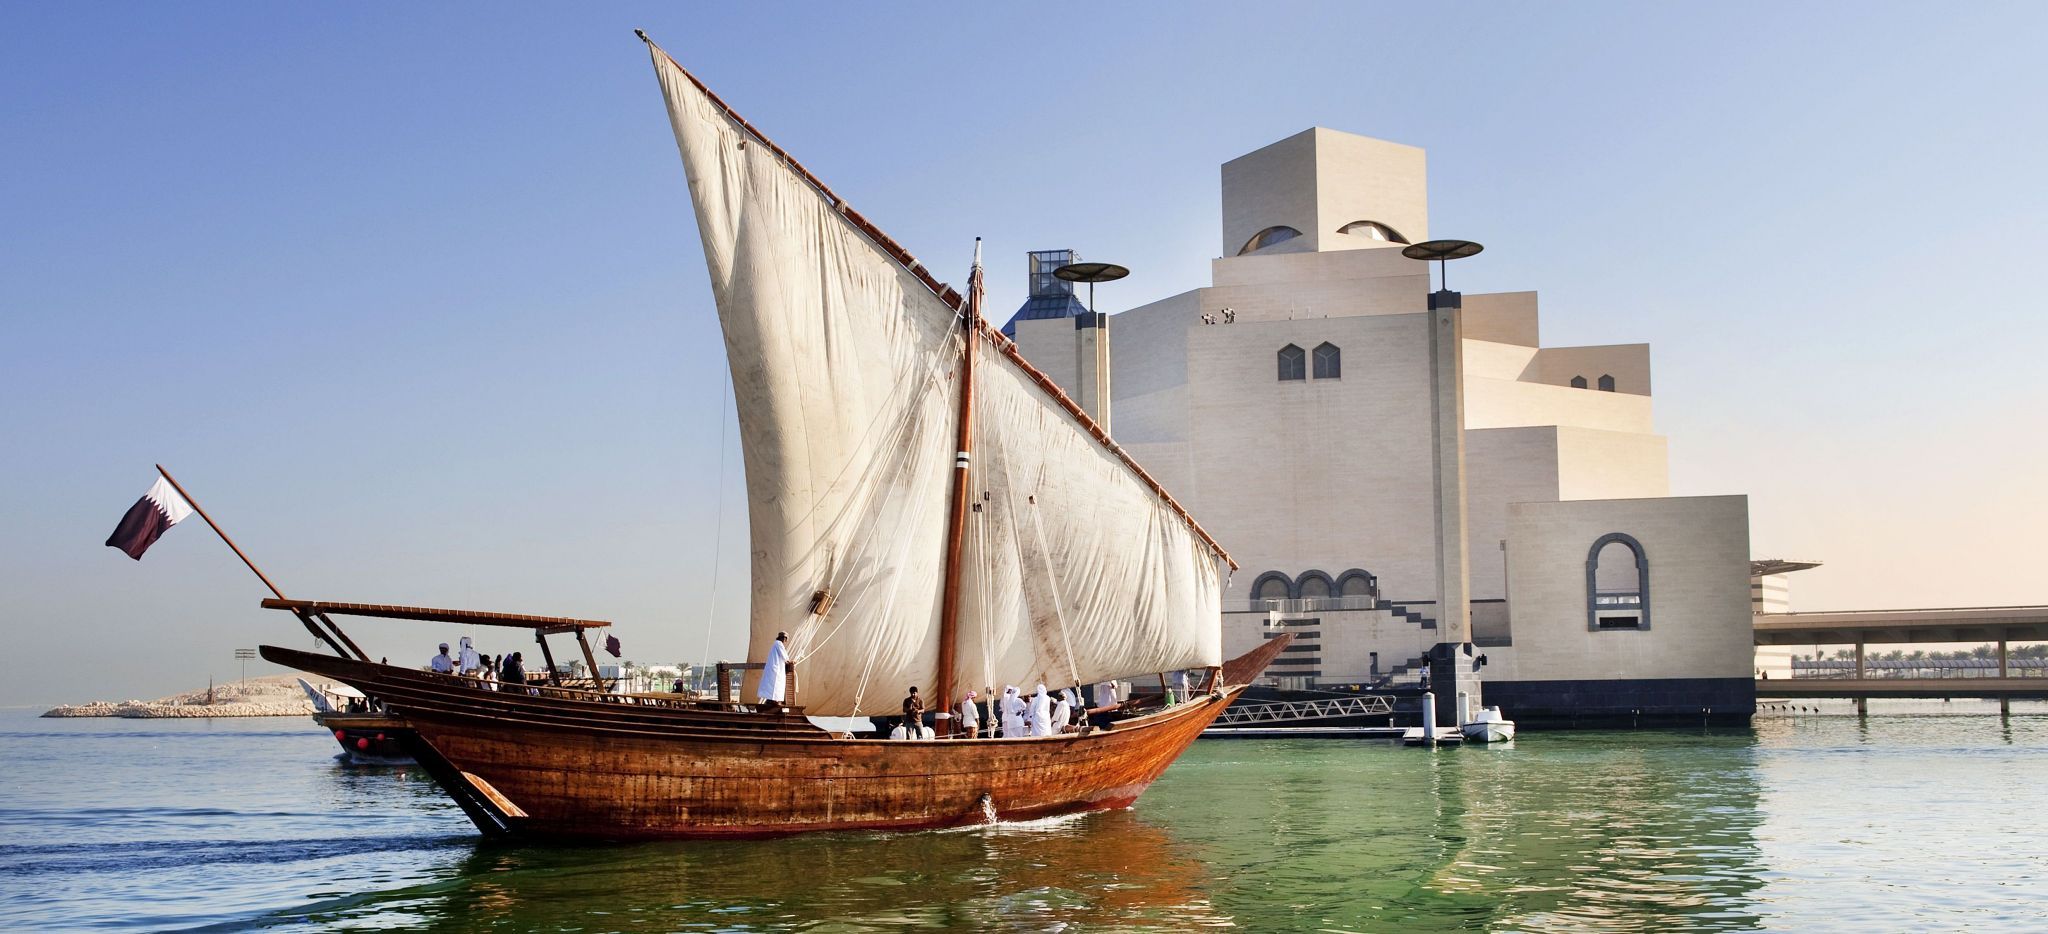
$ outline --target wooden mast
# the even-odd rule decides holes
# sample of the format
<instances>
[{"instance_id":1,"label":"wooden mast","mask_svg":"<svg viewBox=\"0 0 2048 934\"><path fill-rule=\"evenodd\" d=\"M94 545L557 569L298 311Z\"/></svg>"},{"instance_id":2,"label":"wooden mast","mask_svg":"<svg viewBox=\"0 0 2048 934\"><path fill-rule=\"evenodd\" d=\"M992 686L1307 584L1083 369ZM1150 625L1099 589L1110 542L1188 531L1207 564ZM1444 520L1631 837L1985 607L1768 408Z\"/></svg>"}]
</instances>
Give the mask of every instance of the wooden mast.
<instances>
[{"instance_id":1,"label":"wooden mast","mask_svg":"<svg viewBox=\"0 0 2048 934\"><path fill-rule=\"evenodd\" d=\"M963 355L961 372L955 472L945 556L935 688L937 733L941 738L952 735L953 671L957 647L958 623L966 517L968 510L970 461L972 437L973 373L980 327L983 280L980 238L976 238L974 258L967 298L961 318Z\"/></svg>"}]
</instances>

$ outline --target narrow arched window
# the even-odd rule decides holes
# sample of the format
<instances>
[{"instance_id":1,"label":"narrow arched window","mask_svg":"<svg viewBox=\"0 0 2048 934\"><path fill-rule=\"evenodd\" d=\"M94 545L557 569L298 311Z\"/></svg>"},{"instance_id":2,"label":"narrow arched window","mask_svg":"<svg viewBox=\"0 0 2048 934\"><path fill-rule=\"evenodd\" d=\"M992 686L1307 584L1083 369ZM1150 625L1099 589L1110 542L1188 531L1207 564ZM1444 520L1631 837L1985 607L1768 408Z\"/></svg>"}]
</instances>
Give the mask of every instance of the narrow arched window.
<instances>
[{"instance_id":1,"label":"narrow arched window","mask_svg":"<svg viewBox=\"0 0 2048 934\"><path fill-rule=\"evenodd\" d=\"M1650 614L1648 562L1642 544L1626 533L1614 532L1600 537L1588 552L1587 567L1588 620L1591 631L1649 629Z\"/></svg>"},{"instance_id":2,"label":"narrow arched window","mask_svg":"<svg viewBox=\"0 0 2048 934\"><path fill-rule=\"evenodd\" d=\"M1254 585L1252 593L1252 609L1264 609L1266 601L1287 600L1291 595L1291 579L1285 574L1275 571L1270 571L1261 575Z\"/></svg>"},{"instance_id":3,"label":"narrow arched window","mask_svg":"<svg viewBox=\"0 0 2048 934\"><path fill-rule=\"evenodd\" d=\"M1611 375L1601 375L1598 380L1598 389L1602 391L1611 392L1616 391L1616 383L1615 378Z\"/></svg>"},{"instance_id":4,"label":"narrow arched window","mask_svg":"<svg viewBox=\"0 0 2048 934\"><path fill-rule=\"evenodd\" d=\"M1359 569L1346 571L1340 578L1338 584L1338 593L1342 596L1371 596L1376 589L1376 581L1370 573Z\"/></svg>"},{"instance_id":5,"label":"narrow arched window","mask_svg":"<svg viewBox=\"0 0 2048 934\"><path fill-rule=\"evenodd\" d=\"M1570 388L1580 389L1584 389L1588 388L1588 381L1583 375L1576 375L1570 379Z\"/></svg>"},{"instance_id":6,"label":"narrow arched window","mask_svg":"<svg viewBox=\"0 0 2048 934\"><path fill-rule=\"evenodd\" d=\"M1341 377L1341 350L1333 344L1325 342L1315 348L1313 356L1313 374L1315 379L1335 379Z\"/></svg>"},{"instance_id":7,"label":"narrow arched window","mask_svg":"<svg viewBox=\"0 0 2048 934\"><path fill-rule=\"evenodd\" d=\"M1277 357L1278 369L1278 379L1282 381L1296 381L1305 379L1306 363L1306 353L1296 345L1289 344L1279 350Z\"/></svg>"},{"instance_id":8,"label":"narrow arched window","mask_svg":"<svg viewBox=\"0 0 2048 934\"><path fill-rule=\"evenodd\" d=\"M1301 233L1295 228L1284 226L1273 226L1260 231L1248 240L1240 250L1238 255L1242 255L1299 237Z\"/></svg>"},{"instance_id":9,"label":"narrow arched window","mask_svg":"<svg viewBox=\"0 0 2048 934\"><path fill-rule=\"evenodd\" d=\"M1371 239L1388 242L1406 244L1410 241L1390 227L1380 222L1368 220L1361 220L1349 223L1338 229L1339 233L1365 237Z\"/></svg>"}]
</instances>

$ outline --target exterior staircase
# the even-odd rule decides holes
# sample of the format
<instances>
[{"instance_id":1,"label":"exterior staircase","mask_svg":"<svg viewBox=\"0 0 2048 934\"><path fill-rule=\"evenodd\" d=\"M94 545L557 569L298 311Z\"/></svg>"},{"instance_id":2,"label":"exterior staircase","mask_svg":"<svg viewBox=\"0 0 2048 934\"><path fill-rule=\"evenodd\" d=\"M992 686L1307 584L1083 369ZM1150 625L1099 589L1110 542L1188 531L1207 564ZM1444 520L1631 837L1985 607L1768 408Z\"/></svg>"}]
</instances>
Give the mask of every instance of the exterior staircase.
<instances>
[{"instance_id":1,"label":"exterior staircase","mask_svg":"<svg viewBox=\"0 0 2048 934\"><path fill-rule=\"evenodd\" d=\"M1384 600L1377 600L1374 609L1384 610L1396 617L1427 630L1436 630L1437 620L1421 612L1419 608L1434 608L1435 601L1408 601L1396 602Z\"/></svg>"}]
</instances>

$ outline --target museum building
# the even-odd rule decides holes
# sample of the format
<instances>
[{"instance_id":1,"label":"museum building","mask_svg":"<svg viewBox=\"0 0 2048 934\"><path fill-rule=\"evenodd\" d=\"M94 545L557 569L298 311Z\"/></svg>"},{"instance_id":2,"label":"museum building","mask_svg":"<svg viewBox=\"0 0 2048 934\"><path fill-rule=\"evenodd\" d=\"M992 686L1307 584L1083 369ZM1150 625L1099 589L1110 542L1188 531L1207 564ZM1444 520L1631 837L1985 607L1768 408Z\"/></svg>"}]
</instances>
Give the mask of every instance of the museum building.
<instances>
[{"instance_id":1,"label":"museum building","mask_svg":"<svg viewBox=\"0 0 2048 934\"><path fill-rule=\"evenodd\" d=\"M1430 240L1422 149L1316 127L1230 161L1222 167L1222 255L1211 263L1211 284L1112 315L1092 313L1051 270L1077 259L1069 250L1030 253L1031 296L1003 330L1205 524L1242 565L1223 597L1226 656L1287 631L1297 639L1270 671L1281 686L1436 684L1439 709L1448 711L1451 686L1527 725L1748 722L1755 694L1747 497L1670 497L1667 440L1653 429L1651 360L1647 344L1543 347L1535 291L1463 295L1431 288L1431 267L1403 255L1403 247Z\"/></svg>"}]
</instances>

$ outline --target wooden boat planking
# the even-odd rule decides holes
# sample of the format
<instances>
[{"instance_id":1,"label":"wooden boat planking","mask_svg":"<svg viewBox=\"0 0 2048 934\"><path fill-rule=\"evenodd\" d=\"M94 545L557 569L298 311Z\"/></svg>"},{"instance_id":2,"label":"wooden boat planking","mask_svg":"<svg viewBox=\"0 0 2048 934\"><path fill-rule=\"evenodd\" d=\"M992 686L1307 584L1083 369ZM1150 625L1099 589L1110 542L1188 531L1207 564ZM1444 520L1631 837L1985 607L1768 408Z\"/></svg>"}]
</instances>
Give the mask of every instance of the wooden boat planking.
<instances>
[{"instance_id":1,"label":"wooden boat planking","mask_svg":"<svg viewBox=\"0 0 2048 934\"><path fill-rule=\"evenodd\" d=\"M817 727L801 716L618 701L587 691L489 691L459 678L264 645L264 658L346 682L379 699L414 728L414 752L486 834L593 839L764 837L823 830L916 830L1025 819L1130 806L1247 685L1237 682L1196 700L1117 722L1113 729L1045 737L912 742L845 738ZM1257 672L1286 645L1275 638L1226 666L1226 673Z\"/></svg>"}]
</instances>

